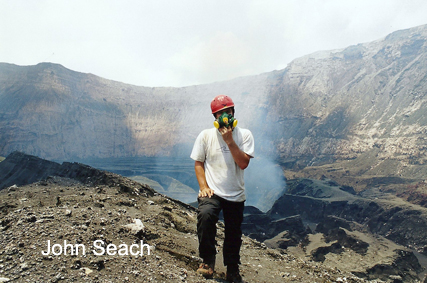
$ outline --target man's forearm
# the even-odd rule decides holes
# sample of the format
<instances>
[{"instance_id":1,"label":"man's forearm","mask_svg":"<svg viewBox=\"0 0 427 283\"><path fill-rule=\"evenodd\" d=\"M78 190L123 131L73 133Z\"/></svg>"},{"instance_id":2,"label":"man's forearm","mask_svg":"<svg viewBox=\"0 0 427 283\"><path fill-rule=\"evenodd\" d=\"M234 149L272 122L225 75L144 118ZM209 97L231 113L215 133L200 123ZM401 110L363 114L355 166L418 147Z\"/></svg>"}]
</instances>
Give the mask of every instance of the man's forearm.
<instances>
[{"instance_id":1,"label":"man's forearm","mask_svg":"<svg viewBox=\"0 0 427 283\"><path fill-rule=\"evenodd\" d=\"M250 156L241 150L233 140L233 141L228 144L227 144L232 155L234 160L239 167L243 170L247 168L249 164L250 160Z\"/></svg>"},{"instance_id":2,"label":"man's forearm","mask_svg":"<svg viewBox=\"0 0 427 283\"><path fill-rule=\"evenodd\" d=\"M198 181L200 187L198 197L211 197L214 195L214 191L210 188L209 187L206 180L205 172L204 163L199 161L195 161L195 169L196 177Z\"/></svg>"},{"instance_id":3,"label":"man's forearm","mask_svg":"<svg viewBox=\"0 0 427 283\"><path fill-rule=\"evenodd\" d=\"M198 181L200 190L207 188L208 188L205 175L204 163L197 161L195 163L195 172L197 180Z\"/></svg>"}]
</instances>

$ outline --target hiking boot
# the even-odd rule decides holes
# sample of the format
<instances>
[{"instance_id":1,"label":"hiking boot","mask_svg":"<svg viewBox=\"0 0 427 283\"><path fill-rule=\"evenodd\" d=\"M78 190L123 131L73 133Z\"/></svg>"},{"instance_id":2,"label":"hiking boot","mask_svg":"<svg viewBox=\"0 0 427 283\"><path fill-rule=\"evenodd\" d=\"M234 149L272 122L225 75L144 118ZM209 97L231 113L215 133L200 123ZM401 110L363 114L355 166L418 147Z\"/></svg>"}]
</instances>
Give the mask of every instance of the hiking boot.
<instances>
[{"instance_id":1,"label":"hiking boot","mask_svg":"<svg viewBox=\"0 0 427 283\"><path fill-rule=\"evenodd\" d=\"M227 266L227 268L226 281L230 283L245 283L247 282L243 280L239 272L239 270L237 266Z\"/></svg>"},{"instance_id":2,"label":"hiking boot","mask_svg":"<svg viewBox=\"0 0 427 283\"><path fill-rule=\"evenodd\" d=\"M230 283L247 283L247 282L243 280L239 272L239 271L235 272L227 272L226 277L226 281Z\"/></svg>"},{"instance_id":3,"label":"hiking boot","mask_svg":"<svg viewBox=\"0 0 427 283\"><path fill-rule=\"evenodd\" d=\"M213 264L201 263L199 267L196 272L199 274L203 275L206 279L210 279L213 278L214 270L214 262Z\"/></svg>"}]
</instances>

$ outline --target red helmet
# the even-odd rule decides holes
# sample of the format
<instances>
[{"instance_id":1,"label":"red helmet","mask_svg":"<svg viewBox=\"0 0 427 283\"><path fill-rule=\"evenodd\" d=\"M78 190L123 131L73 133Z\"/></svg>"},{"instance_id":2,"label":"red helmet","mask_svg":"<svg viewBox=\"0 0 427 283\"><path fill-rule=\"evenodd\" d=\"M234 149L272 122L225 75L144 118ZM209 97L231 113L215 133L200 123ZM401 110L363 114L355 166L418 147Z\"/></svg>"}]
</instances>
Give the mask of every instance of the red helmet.
<instances>
[{"instance_id":1,"label":"red helmet","mask_svg":"<svg viewBox=\"0 0 427 283\"><path fill-rule=\"evenodd\" d=\"M234 103L231 98L225 95L218 95L212 100L211 105L212 114L213 114L219 111L227 108L234 107Z\"/></svg>"}]
</instances>

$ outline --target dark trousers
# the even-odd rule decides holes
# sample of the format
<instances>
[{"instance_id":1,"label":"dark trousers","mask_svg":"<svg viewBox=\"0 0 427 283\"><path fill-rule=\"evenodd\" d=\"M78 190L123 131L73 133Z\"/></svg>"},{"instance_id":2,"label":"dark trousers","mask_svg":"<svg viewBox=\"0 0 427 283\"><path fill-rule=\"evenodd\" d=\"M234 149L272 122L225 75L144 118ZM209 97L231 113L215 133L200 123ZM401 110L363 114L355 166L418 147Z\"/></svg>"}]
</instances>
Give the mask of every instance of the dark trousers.
<instances>
[{"instance_id":1,"label":"dark trousers","mask_svg":"<svg viewBox=\"0 0 427 283\"><path fill-rule=\"evenodd\" d=\"M222 210L223 212L225 228L225 236L223 250L224 266L240 264L240 249L242 242L242 233L241 226L243 219L244 202L234 202L228 201L218 196L214 195L210 198L206 197L198 198L198 217L197 230L199 241L199 250L200 256L204 261L206 263L210 263L214 260L216 253L215 243L216 231L216 224L219 218L220 211Z\"/></svg>"}]
</instances>

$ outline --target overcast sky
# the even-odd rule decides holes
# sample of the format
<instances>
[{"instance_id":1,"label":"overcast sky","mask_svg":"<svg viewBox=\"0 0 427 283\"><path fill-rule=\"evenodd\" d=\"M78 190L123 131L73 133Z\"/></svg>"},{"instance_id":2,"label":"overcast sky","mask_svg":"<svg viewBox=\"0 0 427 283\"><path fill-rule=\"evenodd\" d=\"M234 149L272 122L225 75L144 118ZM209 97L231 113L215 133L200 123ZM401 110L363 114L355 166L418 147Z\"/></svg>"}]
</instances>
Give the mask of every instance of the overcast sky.
<instances>
[{"instance_id":1,"label":"overcast sky","mask_svg":"<svg viewBox=\"0 0 427 283\"><path fill-rule=\"evenodd\" d=\"M0 61L20 65L33 65L43 62L54 62L76 71L93 74L109 79L141 86L184 86L208 83L285 68L293 59L321 50L339 49L355 44L368 42L381 38L394 31L427 24L427 0L421 0L151 0L0 0Z\"/></svg>"}]
</instances>

